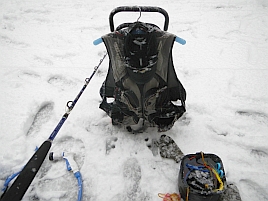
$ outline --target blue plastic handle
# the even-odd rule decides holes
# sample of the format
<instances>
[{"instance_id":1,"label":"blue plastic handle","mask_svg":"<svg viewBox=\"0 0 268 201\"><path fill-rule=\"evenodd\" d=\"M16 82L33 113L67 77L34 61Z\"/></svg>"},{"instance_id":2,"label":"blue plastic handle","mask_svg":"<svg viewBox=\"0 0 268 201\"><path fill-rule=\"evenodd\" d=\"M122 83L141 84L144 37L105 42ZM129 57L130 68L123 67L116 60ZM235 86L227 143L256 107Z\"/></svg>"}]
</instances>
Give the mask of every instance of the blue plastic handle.
<instances>
[{"instance_id":1,"label":"blue plastic handle","mask_svg":"<svg viewBox=\"0 0 268 201\"><path fill-rule=\"evenodd\" d=\"M95 46L98 45L103 42L102 38L99 38L95 40L94 39L93 43Z\"/></svg>"},{"instance_id":2,"label":"blue plastic handle","mask_svg":"<svg viewBox=\"0 0 268 201\"><path fill-rule=\"evenodd\" d=\"M175 41L181 44L181 45L185 45L186 43L187 42L183 39L177 36L176 35Z\"/></svg>"},{"instance_id":3,"label":"blue plastic handle","mask_svg":"<svg viewBox=\"0 0 268 201\"><path fill-rule=\"evenodd\" d=\"M185 45L186 44L186 40L183 39L177 36L176 35L175 41L181 44L181 45ZM98 45L103 42L102 38L99 38L95 40L94 39L93 43L95 46Z\"/></svg>"}]
</instances>

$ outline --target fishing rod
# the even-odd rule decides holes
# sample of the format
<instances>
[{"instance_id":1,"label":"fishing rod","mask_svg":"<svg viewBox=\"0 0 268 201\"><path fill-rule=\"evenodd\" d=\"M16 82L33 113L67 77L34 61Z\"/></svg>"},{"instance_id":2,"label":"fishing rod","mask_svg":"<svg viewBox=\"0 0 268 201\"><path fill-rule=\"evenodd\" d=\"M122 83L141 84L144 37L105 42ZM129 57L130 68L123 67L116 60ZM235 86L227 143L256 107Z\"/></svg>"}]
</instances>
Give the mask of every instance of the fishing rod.
<instances>
[{"instance_id":1,"label":"fishing rod","mask_svg":"<svg viewBox=\"0 0 268 201\"><path fill-rule=\"evenodd\" d=\"M66 120L79 99L88 85L90 81L97 71L100 66L107 55L107 51L100 61L98 65L94 67L94 71L90 77L85 79L85 83L81 90L74 100L72 101L68 101L66 107L67 105L67 110L47 140L45 140L35 153L33 155L24 167L14 182L9 189L5 191L5 192L0 200L1 201L20 201L23 197L40 168L50 149L53 141L57 135L62 126Z\"/></svg>"}]
</instances>

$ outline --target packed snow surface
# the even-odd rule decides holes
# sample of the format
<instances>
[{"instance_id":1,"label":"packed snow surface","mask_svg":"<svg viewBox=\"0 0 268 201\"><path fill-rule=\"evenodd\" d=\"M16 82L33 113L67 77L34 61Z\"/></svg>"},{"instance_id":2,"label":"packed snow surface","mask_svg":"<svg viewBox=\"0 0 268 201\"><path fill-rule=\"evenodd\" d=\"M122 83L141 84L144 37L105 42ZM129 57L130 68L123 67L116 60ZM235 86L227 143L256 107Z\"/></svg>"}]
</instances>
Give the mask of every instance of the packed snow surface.
<instances>
[{"instance_id":1,"label":"packed snow surface","mask_svg":"<svg viewBox=\"0 0 268 201\"><path fill-rule=\"evenodd\" d=\"M163 8L169 13L170 21L168 31L186 40L186 45L175 44L173 50L174 65L178 76L187 91L187 112L165 135L171 136L185 154L199 152L214 153L221 157L226 171L227 181L238 185L243 201L263 201L268 200L268 73L268 1L264 0L138 0L134 1L88 0L48 0L44 1L28 0L0 0L0 122L1 126L0 139L0 187L2 187L6 178L21 169L34 153L35 148L48 138L64 114L67 101L73 100L83 87L85 78L89 78L95 67L106 52L104 44L94 46L92 41L110 32L108 16L115 7L126 5L130 6L139 5L158 6ZM50 150L56 153L67 152L74 153L74 158L82 174L84 187L83 200L102 201L148 200L155 201L159 200L158 193L178 193L178 179L179 165L172 160L164 159L158 154L153 154L149 148L152 141L159 139L162 133L158 133L156 128L148 128L145 132L134 135L129 133L125 128L112 126L110 118L99 108L100 98L99 89L106 76L109 60L106 58L56 137ZM77 200L77 182L73 174L67 171L64 161L52 162L46 159L22 200ZM134 22L139 17L139 13L120 13L114 16L115 26L125 22ZM156 13L143 13L140 21L155 23L162 28L164 23L163 15Z\"/></svg>"}]
</instances>

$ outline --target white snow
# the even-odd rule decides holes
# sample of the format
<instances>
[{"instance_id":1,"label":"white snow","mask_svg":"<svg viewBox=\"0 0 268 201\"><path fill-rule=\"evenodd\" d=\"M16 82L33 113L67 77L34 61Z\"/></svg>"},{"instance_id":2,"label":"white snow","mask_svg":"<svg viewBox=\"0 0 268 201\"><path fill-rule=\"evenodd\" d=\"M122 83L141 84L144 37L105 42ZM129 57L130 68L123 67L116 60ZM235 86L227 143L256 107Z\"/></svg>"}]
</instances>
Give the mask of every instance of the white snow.
<instances>
[{"instance_id":1,"label":"white snow","mask_svg":"<svg viewBox=\"0 0 268 201\"><path fill-rule=\"evenodd\" d=\"M228 181L238 185L243 201L268 200L268 89L268 0L183 0L179 1L169 0L152 0L122 1L98 0L94 1L50 0L43 1L29 0L0 0L0 7L0 122L0 185L1 189L6 177L20 170L32 156L36 146L40 146L49 136L65 112L66 102L74 99L84 85L84 79L90 76L104 54L105 48L103 44L94 47L92 41L110 32L108 19L110 11L120 5L146 5L163 7L170 15L169 31L188 41L185 46L174 44L173 56L177 74L187 91L187 112L166 135L172 136L185 154L201 151L216 154L222 158ZM129 179L124 176L124 166L130 161L137 160L141 171L141 176L134 190L133 200L161 200L156 194L178 192L177 184L179 167L173 160L163 159L159 155L153 156L152 151L146 146L154 139L158 139L162 134L151 127L143 134L132 135L123 128L112 127L111 121L99 107L100 100L99 91L108 69L107 57L93 78L55 139L51 151L58 152L73 152L83 178L84 186L83 200L125 200ZM22 200L76 200L77 182L74 176L66 170L64 161L52 162L46 159L29 189ZM160 14L142 14L141 21L156 23L162 28L164 19ZM130 14L120 13L115 16L115 25L125 22L134 22L138 17L137 13ZM107 139L116 147L106 154L105 148Z\"/></svg>"}]
</instances>

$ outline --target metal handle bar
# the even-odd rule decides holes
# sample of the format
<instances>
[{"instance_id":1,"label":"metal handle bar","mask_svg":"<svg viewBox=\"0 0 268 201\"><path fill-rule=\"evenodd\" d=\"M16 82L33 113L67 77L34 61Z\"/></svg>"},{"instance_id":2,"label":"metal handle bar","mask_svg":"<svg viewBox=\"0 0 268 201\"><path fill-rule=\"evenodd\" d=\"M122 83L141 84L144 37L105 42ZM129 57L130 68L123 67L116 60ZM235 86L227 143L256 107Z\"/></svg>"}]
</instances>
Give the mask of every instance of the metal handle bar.
<instances>
[{"instance_id":1,"label":"metal handle bar","mask_svg":"<svg viewBox=\"0 0 268 201\"><path fill-rule=\"evenodd\" d=\"M123 12L158 12L164 15L165 19L164 26L164 31L167 31L169 23L169 17L167 12L163 9L159 7L141 6L121 6L123 7L118 7L111 11L109 18L110 25L110 29L112 33L114 30L114 23L113 18L116 13Z\"/></svg>"}]
</instances>

